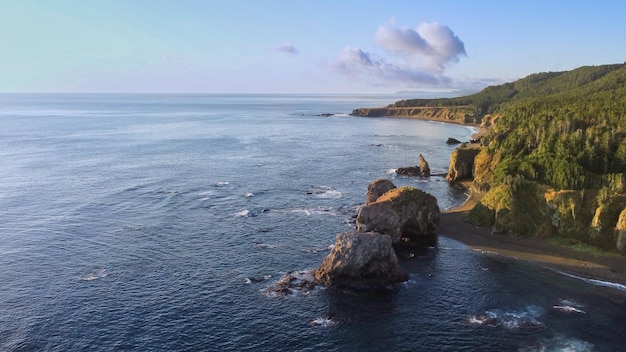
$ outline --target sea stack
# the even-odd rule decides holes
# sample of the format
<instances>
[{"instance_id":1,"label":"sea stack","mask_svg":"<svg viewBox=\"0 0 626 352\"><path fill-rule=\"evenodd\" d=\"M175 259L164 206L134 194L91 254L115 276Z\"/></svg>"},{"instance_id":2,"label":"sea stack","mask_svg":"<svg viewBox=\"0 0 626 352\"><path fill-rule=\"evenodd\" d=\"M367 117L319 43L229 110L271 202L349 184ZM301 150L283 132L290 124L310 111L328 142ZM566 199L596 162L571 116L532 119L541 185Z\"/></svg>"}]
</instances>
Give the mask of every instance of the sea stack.
<instances>
[{"instance_id":1,"label":"sea stack","mask_svg":"<svg viewBox=\"0 0 626 352\"><path fill-rule=\"evenodd\" d=\"M362 290L381 288L408 280L408 273L400 266L389 236L373 232L362 233L352 232L338 234L333 248L329 255L324 259L320 267L314 270L313 274L316 280L323 285L329 287L344 288Z\"/></svg>"},{"instance_id":2,"label":"sea stack","mask_svg":"<svg viewBox=\"0 0 626 352\"><path fill-rule=\"evenodd\" d=\"M357 229L360 233L373 231L390 236L393 245L419 246L433 244L436 240L440 212L436 197L413 187L400 187L391 189L361 209L357 217Z\"/></svg>"}]
</instances>

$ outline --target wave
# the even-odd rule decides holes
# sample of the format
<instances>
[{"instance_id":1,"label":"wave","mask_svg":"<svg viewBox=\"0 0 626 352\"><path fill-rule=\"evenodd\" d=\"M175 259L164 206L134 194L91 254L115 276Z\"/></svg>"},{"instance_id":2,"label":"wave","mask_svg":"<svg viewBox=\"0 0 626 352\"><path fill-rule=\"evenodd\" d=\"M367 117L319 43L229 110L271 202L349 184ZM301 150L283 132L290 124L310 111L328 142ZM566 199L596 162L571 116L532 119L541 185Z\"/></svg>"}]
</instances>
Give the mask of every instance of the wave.
<instances>
[{"instance_id":1,"label":"wave","mask_svg":"<svg viewBox=\"0 0 626 352\"><path fill-rule=\"evenodd\" d=\"M334 188L330 186L311 186L305 193L308 195L313 195L319 198L333 199L337 199L342 198L343 194Z\"/></svg>"},{"instance_id":2,"label":"wave","mask_svg":"<svg viewBox=\"0 0 626 352\"><path fill-rule=\"evenodd\" d=\"M243 210L235 213L232 215L239 217L248 217L250 213L249 210L245 209Z\"/></svg>"},{"instance_id":3,"label":"wave","mask_svg":"<svg viewBox=\"0 0 626 352\"><path fill-rule=\"evenodd\" d=\"M104 269L98 269L100 270L85 275L80 278L83 281L91 281L107 277L108 276L108 272L107 270L103 268Z\"/></svg>"},{"instance_id":4,"label":"wave","mask_svg":"<svg viewBox=\"0 0 626 352\"><path fill-rule=\"evenodd\" d=\"M310 323L311 326L320 327L327 327L336 324L334 321L327 317L318 317L320 318L313 319Z\"/></svg>"},{"instance_id":5,"label":"wave","mask_svg":"<svg viewBox=\"0 0 626 352\"><path fill-rule=\"evenodd\" d=\"M607 281L595 279L587 278L568 273L556 270L555 270L557 273L573 278L585 281L594 285L599 286L611 288L626 292L626 285L625 285L618 283Z\"/></svg>"},{"instance_id":6,"label":"wave","mask_svg":"<svg viewBox=\"0 0 626 352\"><path fill-rule=\"evenodd\" d=\"M571 337L561 336L555 336L557 337L541 339L529 345L524 346L519 349L520 352L529 352L560 351L585 352L594 350L594 345L588 342Z\"/></svg>"},{"instance_id":7,"label":"wave","mask_svg":"<svg viewBox=\"0 0 626 352\"><path fill-rule=\"evenodd\" d=\"M386 174L391 175L397 175L397 168L393 168L395 169L390 169L386 170Z\"/></svg>"},{"instance_id":8,"label":"wave","mask_svg":"<svg viewBox=\"0 0 626 352\"><path fill-rule=\"evenodd\" d=\"M512 332L522 334L531 334L543 331L547 328L544 323L538 320L544 311L536 306L528 306L524 311L504 311L499 309L489 310L479 314L469 316L468 321L470 324L497 327L501 327Z\"/></svg>"}]
</instances>

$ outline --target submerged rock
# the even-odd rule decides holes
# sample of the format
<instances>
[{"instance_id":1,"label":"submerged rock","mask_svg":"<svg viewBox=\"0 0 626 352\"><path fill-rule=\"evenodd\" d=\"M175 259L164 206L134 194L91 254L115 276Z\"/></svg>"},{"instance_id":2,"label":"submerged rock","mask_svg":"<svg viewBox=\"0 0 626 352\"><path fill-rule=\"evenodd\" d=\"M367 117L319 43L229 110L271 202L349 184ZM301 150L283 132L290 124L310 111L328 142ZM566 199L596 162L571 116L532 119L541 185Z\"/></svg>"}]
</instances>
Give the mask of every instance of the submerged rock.
<instances>
[{"instance_id":1,"label":"submerged rock","mask_svg":"<svg viewBox=\"0 0 626 352\"><path fill-rule=\"evenodd\" d=\"M393 189L385 193L374 202L363 207L358 214L356 223L358 232L368 232L372 231L391 236L393 245L429 245L436 241L436 237L440 212L436 197L413 187L402 187Z\"/></svg>"},{"instance_id":2,"label":"submerged rock","mask_svg":"<svg viewBox=\"0 0 626 352\"><path fill-rule=\"evenodd\" d=\"M279 297L289 296L300 293L306 295L308 295L318 284L313 277L311 272L307 271L297 271L288 273L277 282L269 286L266 290L266 295L270 296Z\"/></svg>"},{"instance_id":3,"label":"submerged rock","mask_svg":"<svg viewBox=\"0 0 626 352\"><path fill-rule=\"evenodd\" d=\"M313 275L318 282L325 286L362 290L383 287L408 280L408 273L400 266L389 236L372 232L364 233L348 232L337 235L335 244L332 250L322 263L320 267L313 271Z\"/></svg>"}]
</instances>

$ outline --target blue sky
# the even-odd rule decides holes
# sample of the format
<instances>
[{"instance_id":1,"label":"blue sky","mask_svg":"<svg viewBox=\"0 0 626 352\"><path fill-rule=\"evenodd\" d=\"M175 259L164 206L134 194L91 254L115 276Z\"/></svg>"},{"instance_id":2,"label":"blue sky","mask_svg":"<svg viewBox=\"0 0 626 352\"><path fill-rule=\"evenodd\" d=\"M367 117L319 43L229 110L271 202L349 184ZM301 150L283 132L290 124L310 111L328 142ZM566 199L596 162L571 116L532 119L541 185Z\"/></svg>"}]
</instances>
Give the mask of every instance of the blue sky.
<instances>
[{"instance_id":1,"label":"blue sky","mask_svg":"<svg viewBox=\"0 0 626 352\"><path fill-rule=\"evenodd\" d=\"M517 79L535 72L568 70L581 66L626 62L626 1L444 1L368 1L226 0L222 1L96 0L87 1L49 0L0 0L0 92L120 92L293 93L391 93L399 91L441 91L478 88Z\"/></svg>"}]
</instances>

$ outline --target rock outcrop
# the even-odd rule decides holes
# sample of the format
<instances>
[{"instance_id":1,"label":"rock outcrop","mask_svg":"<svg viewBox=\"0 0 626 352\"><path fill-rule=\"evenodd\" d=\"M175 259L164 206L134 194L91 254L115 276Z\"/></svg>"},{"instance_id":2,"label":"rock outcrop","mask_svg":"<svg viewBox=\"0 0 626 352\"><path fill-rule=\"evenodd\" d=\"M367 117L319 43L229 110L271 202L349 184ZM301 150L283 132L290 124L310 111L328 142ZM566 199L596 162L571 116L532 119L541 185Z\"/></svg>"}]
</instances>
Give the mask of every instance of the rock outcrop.
<instances>
[{"instance_id":1,"label":"rock outcrop","mask_svg":"<svg viewBox=\"0 0 626 352\"><path fill-rule=\"evenodd\" d=\"M452 145L455 144L461 144L462 142L457 139L450 137L449 137L446 142L446 144Z\"/></svg>"},{"instance_id":2,"label":"rock outcrop","mask_svg":"<svg viewBox=\"0 0 626 352\"><path fill-rule=\"evenodd\" d=\"M430 168L428 163L422 155L421 153L419 156L419 160L420 176L425 178L430 177Z\"/></svg>"},{"instance_id":3,"label":"rock outcrop","mask_svg":"<svg viewBox=\"0 0 626 352\"><path fill-rule=\"evenodd\" d=\"M458 148L451 152L449 170L446 179L451 182L462 180L471 180L474 176L474 160L480 151L480 149L464 148Z\"/></svg>"},{"instance_id":4,"label":"rock outcrop","mask_svg":"<svg viewBox=\"0 0 626 352\"><path fill-rule=\"evenodd\" d=\"M399 175L414 177L415 176L419 176L425 178L430 177L430 168L428 163L422 155L421 153L419 156L419 165L412 166L408 167L402 167L397 169L396 172Z\"/></svg>"},{"instance_id":5,"label":"rock outcrop","mask_svg":"<svg viewBox=\"0 0 626 352\"><path fill-rule=\"evenodd\" d=\"M385 179L379 179L372 182L368 187L366 197L366 205L374 202L382 195L388 191L397 187L390 181Z\"/></svg>"},{"instance_id":6,"label":"rock outcrop","mask_svg":"<svg viewBox=\"0 0 626 352\"><path fill-rule=\"evenodd\" d=\"M440 213L436 197L413 187L403 187L393 189L385 193L374 202L363 207L357 217L356 223L358 232L378 232L390 236L394 245L425 245L435 243Z\"/></svg>"},{"instance_id":7,"label":"rock outcrop","mask_svg":"<svg viewBox=\"0 0 626 352\"><path fill-rule=\"evenodd\" d=\"M365 233L348 232L337 235L335 244L332 250L322 263L320 267L313 271L314 278L324 286L331 287L355 289L360 290L385 287L389 285L408 280L408 273L400 266L389 236L371 232Z\"/></svg>"},{"instance_id":8,"label":"rock outcrop","mask_svg":"<svg viewBox=\"0 0 626 352\"><path fill-rule=\"evenodd\" d=\"M626 209L625 207L621 213L620 213L618 221L616 225L616 230L617 240L616 244L617 250L623 253L626 253Z\"/></svg>"}]
</instances>

